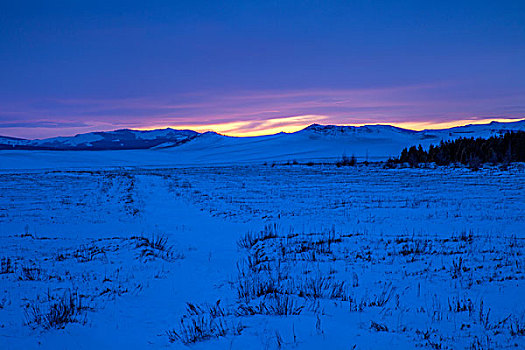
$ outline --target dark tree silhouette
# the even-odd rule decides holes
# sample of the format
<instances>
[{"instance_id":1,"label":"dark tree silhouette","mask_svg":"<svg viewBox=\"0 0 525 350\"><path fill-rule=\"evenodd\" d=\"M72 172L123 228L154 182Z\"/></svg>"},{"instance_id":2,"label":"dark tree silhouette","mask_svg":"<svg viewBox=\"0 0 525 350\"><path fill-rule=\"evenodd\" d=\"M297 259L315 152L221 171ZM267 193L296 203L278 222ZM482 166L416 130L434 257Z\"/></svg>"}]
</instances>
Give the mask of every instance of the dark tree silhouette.
<instances>
[{"instance_id":1,"label":"dark tree silhouette","mask_svg":"<svg viewBox=\"0 0 525 350\"><path fill-rule=\"evenodd\" d=\"M452 163L459 163L467 165L472 168L478 168L482 163L502 164L507 164L511 162L525 162L525 132L521 131L515 132L508 132L503 135L494 136L487 139L479 138L461 138L451 141L441 141L439 145L430 145L428 151L423 150L421 145L403 149L399 158L389 159L388 164L403 163L407 163L411 166L417 166L421 163L435 163L438 165L448 165Z\"/></svg>"}]
</instances>

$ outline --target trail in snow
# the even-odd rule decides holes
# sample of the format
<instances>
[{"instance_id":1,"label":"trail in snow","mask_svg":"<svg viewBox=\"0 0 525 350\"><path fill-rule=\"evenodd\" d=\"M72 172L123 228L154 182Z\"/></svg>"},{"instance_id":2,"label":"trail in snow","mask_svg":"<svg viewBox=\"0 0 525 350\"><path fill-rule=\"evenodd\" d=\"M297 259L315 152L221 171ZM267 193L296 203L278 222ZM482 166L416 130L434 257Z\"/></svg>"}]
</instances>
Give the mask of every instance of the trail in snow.
<instances>
[{"instance_id":1,"label":"trail in snow","mask_svg":"<svg viewBox=\"0 0 525 350\"><path fill-rule=\"evenodd\" d=\"M0 179L0 237L2 249L0 340L8 348L87 348L112 346L126 348L162 347L186 348L180 340L170 343L166 331L179 329L181 317L190 320L203 317L226 323L226 335L198 341L195 348L299 348L314 349L319 347L373 349L424 347L467 348L474 346L523 346L523 337L511 333L525 321L522 305L525 217L522 194L525 183L524 171L518 165L507 171L487 168L476 174L464 169L405 169L385 170L378 167L339 168L326 166L242 166L230 168L149 169L4 173ZM90 309L82 313L85 322L68 324L61 330L26 325L28 305L48 305L67 290L79 290ZM152 249L153 256L143 256L139 235L151 239L154 235L167 237L173 253L173 260ZM240 298L237 284L244 281L253 286L256 281L271 282L279 293ZM273 314L276 294L302 310L299 315L280 316ZM225 311L223 316L188 315L187 305L218 305ZM276 234L240 248L237 242L249 232L255 235L276 224ZM249 306L259 314L239 314ZM235 335L231 325L243 325L239 335ZM250 271L243 278L238 271ZM8 258L12 268L5 268Z\"/></svg>"}]
</instances>

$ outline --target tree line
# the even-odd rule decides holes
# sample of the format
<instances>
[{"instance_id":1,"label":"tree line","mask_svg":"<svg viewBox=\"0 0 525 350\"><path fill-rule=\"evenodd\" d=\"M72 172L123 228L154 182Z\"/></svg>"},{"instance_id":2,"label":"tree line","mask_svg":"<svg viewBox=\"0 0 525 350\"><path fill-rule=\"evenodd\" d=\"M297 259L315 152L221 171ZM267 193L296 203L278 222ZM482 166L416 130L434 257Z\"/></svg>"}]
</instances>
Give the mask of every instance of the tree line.
<instances>
[{"instance_id":1,"label":"tree line","mask_svg":"<svg viewBox=\"0 0 525 350\"><path fill-rule=\"evenodd\" d=\"M416 166L421 163L434 163L438 165L448 165L456 163L460 163L472 167L479 167L482 163L505 164L512 162L525 162L525 132L521 131L508 132L503 135L493 136L487 139L481 138L461 138L450 141L441 141L439 145L430 145L429 150L424 150L421 145L403 149L399 157L389 159L388 164L392 165L400 163L407 163L411 166Z\"/></svg>"}]
</instances>

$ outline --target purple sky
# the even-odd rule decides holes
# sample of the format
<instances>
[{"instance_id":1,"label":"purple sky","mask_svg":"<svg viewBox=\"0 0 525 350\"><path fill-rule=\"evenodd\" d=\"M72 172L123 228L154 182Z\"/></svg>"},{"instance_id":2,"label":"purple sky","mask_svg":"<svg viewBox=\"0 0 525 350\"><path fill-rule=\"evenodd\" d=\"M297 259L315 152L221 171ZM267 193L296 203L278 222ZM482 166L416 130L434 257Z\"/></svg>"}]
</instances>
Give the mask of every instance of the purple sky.
<instances>
[{"instance_id":1,"label":"purple sky","mask_svg":"<svg viewBox=\"0 0 525 350\"><path fill-rule=\"evenodd\" d=\"M440 3L383 1L316 1L216 2L157 2L147 5L142 2L20 2L0 4L0 135L35 138L126 128L191 128L199 131L212 130L234 135L250 135L296 130L312 123L359 125L381 123L419 129L457 125L475 121L525 119L525 3L514 1L444 1Z\"/></svg>"}]
</instances>

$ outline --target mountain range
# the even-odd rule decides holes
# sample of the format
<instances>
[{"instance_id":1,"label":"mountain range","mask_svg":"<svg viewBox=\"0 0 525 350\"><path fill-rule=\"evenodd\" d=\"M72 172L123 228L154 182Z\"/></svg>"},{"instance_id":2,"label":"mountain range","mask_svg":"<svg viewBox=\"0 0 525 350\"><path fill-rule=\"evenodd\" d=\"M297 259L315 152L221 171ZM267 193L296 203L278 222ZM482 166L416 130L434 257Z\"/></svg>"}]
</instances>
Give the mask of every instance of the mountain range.
<instances>
[{"instance_id":1,"label":"mountain range","mask_svg":"<svg viewBox=\"0 0 525 350\"><path fill-rule=\"evenodd\" d=\"M147 149L160 146L169 147L177 146L191 140L201 134L194 131L188 130L177 130L169 128L147 131L124 129L106 132L96 132L81 134L70 137L59 137L43 139L37 139L31 140L0 136L0 149L49 150L109 150L132 149Z\"/></svg>"},{"instance_id":2,"label":"mountain range","mask_svg":"<svg viewBox=\"0 0 525 350\"><path fill-rule=\"evenodd\" d=\"M199 133L191 130L164 129L147 131L129 130L119 130L108 132L96 132L67 137L61 137L38 140L29 140L6 137L0 137L0 169L47 167L134 166L193 166L263 162L336 160L345 155L355 155L358 160L385 160L392 156L398 156L403 148L421 144L425 148L433 144L462 137L481 137L486 138L512 131L525 131L525 120L507 123L493 122L489 124L467 125L447 129L414 131L387 125L343 126L313 124L297 132L251 137L235 137L222 135L212 132Z\"/></svg>"},{"instance_id":3,"label":"mountain range","mask_svg":"<svg viewBox=\"0 0 525 350\"><path fill-rule=\"evenodd\" d=\"M177 147L190 141L198 139L215 138L231 139L231 137L217 134L213 132L200 133L190 130L179 130L168 128L145 131L126 129L104 132L93 132L67 137L59 137L34 140L0 136L0 150L119 150L142 149ZM287 137L291 139L299 135L308 135L312 139L319 137L324 137L328 138L353 136L358 139L365 139L378 141L382 140L404 138L411 143L419 141L427 144L426 140L442 140L460 137L486 137L512 130L525 130L525 120L508 123L493 122L489 124L479 125L470 125L438 130L427 130L417 131L386 125L367 125L358 127L350 126L325 125L313 124L300 131L293 133L281 133L274 135L242 138L250 141L263 140L274 137Z\"/></svg>"}]
</instances>

